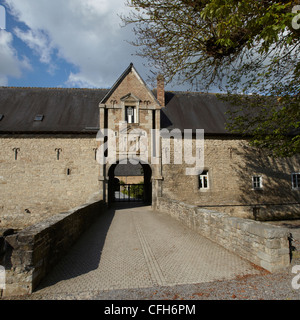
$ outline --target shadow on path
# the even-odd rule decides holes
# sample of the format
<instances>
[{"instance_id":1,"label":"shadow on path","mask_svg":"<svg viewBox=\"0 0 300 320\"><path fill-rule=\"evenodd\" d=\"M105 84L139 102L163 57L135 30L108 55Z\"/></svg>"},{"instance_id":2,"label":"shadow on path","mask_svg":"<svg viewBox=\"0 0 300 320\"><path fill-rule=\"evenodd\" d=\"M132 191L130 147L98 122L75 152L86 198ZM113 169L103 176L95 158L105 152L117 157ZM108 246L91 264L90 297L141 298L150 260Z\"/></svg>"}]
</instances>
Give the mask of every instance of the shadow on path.
<instances>
[{"instance_id":1,"label":"shadow on path","mask_svg":"<svg viewBox=\"0 0 300 320\"><path fill-rule=\"evenodd\" d=\"M71 279L97 269L100 262L102 253L109 230L115 215L116 210L122 212L122 209L141 207L146 205L139 203L115 203L95 221L91 227L86 231L84 233L71 248L68 253L64 256L34 291L36 292L50 286L52 286L61 281Z\"/></svg>"},{"instance_id":2,"label":"shadow on path","mask_svg":"<svg viewBox=\"0 0 300 320\"><path fill-rule=\"evenodd\" d=\"M37 291L53 285L58 282L76 277L89 272L98 268L102 252L107 234L115 214L115 209L111 208L99 217L88 230L86 230L83 234L70 249L68 253L64 256L40 284L35 291Z\"/></svg>"}]
</instances>

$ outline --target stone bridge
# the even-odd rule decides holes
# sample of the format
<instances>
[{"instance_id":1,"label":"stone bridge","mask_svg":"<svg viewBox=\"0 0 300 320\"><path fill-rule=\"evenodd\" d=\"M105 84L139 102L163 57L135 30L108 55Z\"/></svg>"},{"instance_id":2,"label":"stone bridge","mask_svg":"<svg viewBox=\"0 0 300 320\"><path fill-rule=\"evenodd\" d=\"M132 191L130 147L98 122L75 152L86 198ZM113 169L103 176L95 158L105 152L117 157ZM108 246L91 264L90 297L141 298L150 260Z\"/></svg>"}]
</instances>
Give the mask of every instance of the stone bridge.
<instances>
[{"instance_id":1,"label":"stone bridge","mask_svg":"<svg viewBox=\"0 0 300 320\"><path fill-rule=\"evenodd\" d=\"M264 268L271 272L290 265L288 234L285 229L255 221L230 217L226 215L201 209L168 199L158 199L158 210L154 211L150 206L116 204L109 209L104 202L95 202L58 215L14 234L5 236L6 252L2 259L6 269L6 289L1 291L3 296L22 295L37 292L54 296L63 293L78 294L90 291L137 288L207 282L226 279L232 279L242 275L255 274L260 272L256 265Z\"/></svg>"}]
</instances>

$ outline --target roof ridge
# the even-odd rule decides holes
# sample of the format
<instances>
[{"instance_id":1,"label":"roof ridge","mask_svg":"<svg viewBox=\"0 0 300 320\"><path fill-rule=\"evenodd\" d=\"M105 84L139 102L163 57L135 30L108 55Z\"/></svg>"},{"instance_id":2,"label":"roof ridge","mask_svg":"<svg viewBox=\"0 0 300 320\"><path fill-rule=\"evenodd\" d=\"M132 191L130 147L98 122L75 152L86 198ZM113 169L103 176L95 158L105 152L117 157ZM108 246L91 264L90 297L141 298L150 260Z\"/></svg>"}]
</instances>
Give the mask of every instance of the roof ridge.
<instances>
[{"instance_id":1,"label":"roof ridge","mask_svg":"<svg viewBox=\"0 0 300 320\"><path fill-rule=\"evenodd\" d=\"M27 90L32 89L49 90L92 90L90 91L95 90L109 90L109 88L74 88L56 87L27 87L9 86L0 86L0 89L22 89Z\"/></svg>"},{"instance_id":2,"label":"roof ridge","mask_svg":"<svg viewBox=\"0 0 300 320\"><path fill-rule=\"evenodd\" d=\"M212 92L198 91L190 91L174 90L165 90L166 93L171 93L192 94L208 94L212 95L221 94L227 94L225 93Z\"/></svg>"}]
</instances>

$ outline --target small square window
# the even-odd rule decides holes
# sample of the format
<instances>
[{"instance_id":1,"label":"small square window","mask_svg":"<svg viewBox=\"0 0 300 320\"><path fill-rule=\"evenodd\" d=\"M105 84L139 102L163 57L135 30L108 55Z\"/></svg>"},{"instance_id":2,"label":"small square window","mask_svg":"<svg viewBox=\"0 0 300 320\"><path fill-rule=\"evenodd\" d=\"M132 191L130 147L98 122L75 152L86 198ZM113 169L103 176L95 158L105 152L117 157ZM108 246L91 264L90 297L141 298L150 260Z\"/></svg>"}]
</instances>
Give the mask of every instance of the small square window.
<instances>
[{"instance_id":1,"label":"small square window","mask_svg":"<svg viewBox=\"0 0 300 320\"><path fill-rule=\"evenodd\" d=\"M44 116L42 115L36 115L35 119L33 120L36 121L43 121Z\"/></svg>"},{"instance_id":2,"label":"small square window","mask_svg":"<svg viewBox=\"0 0 300 320\"><path fill-rule=\"evenodd\" d=\"M209 188L208 171L203 171L199 176L199 189L207 189Z\"/></svg>"},{"instance_id":3,"label":"small square window","mask_svg":"<svg viewBox=\"0 0 300 320\"><path fill-rule=\"evenodd\" d=\"M292 173L292 189L300 189L300 173Z\"/></svg>"},{"instance_id":4,"label":"small square window","mask_svg":"<svg viewBox=\"0 0 300 320\"><path fill-rule=\"evenodd\" d=\"M253 176L252 179L252 183L253 189L257 190L258 189L262 189L262 177L260 176Z\"/></svg>"}]
</instances>

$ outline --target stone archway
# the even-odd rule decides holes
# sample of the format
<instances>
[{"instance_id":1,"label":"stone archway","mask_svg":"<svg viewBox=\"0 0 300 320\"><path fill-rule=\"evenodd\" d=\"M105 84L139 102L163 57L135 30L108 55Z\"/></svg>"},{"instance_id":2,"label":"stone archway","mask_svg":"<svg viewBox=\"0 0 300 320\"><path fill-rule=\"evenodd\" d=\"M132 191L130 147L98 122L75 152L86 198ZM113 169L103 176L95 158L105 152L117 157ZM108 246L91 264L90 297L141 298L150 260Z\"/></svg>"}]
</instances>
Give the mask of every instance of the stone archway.
<instances>
[{"instance_id":1,"label":"stone archway","mask_svg":"<svg viewBox=\"0 0 300 320\"><path fill-rule=\"evenodd\" d=\"M142 166L143 184L143 193L142 202L147 205L151 205L152 203L152 169L150 165L146 163L140 161L136 164ZM115 183L116 181L116 177L115 172L117 167L121 165L125 167L128 165L132 165L127 158L127 164L124 164L124 161L120 161L114 164L113 164L109 167L107 177L108 175L108 204L112 204L115 200L115 193L116 187Z\"/></svg>"}]
</instances>

